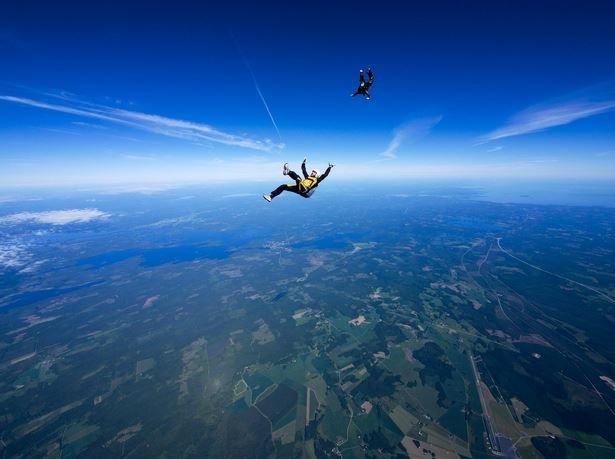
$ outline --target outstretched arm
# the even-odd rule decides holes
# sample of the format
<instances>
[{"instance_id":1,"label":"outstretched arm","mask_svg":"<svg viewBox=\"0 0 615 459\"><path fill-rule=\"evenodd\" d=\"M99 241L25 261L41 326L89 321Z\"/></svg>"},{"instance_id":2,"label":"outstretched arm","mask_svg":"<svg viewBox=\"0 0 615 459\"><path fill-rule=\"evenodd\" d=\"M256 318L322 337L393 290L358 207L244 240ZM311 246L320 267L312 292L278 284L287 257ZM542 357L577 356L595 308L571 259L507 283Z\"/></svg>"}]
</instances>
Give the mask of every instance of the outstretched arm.
<instances>
[{"instance_id":1,"label":"outstretched arm","mask_svg":"<svg viewBox=\"0 0 615 459\"><path fill-rule=\"evenodd\" d=\"M359 73L359 79L360 83L365 83L365 80L363 70L361 69Z\"/></svg>"},{"instance_id":2,"label":"outstretched arm","mask_svg":"<svg viewBox=\"0 0 615 459\"><path fill-rule=\"evenodd\" d=\"M326 170L318 179L318 184L319 184L327 177L331 170L333 166L332 164L329 164L328 168Z\"/></svg>"},{"instance_id":3,"label":"outstretched arm","mask_svg":"<svg viewBox=\"0 0 615 459\"><path fill-rule=\"evenodd\" d=\"M307 170L306 167L306 162L307 158L304 158L304 159L301 165L303 176L304 174L304 178L307 178L308 176Z\"/></svg>"}]
</instances>

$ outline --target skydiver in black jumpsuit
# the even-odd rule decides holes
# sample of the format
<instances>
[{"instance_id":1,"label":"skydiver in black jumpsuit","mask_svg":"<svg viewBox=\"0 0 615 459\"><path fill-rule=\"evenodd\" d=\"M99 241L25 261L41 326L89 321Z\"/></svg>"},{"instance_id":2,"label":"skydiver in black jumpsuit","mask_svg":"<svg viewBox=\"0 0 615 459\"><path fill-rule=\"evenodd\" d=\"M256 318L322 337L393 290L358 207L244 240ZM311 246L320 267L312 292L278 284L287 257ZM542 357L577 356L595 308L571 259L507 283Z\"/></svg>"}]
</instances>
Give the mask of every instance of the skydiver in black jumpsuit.
<instances>
[{"instance_id":1,"label":"skydiver in black jumpsuit","mask_svg":"<svg viewBox=\"0 0 615 459\"><path fill-rule=\"evenodd\" d=\"M358 88L356 92L350 95L353 97L357 95L361 95L365 96L369 101L370 95L368 91L372 86L374 81L374 77L372 72L369 67L367 72L369 80L366 82L362 68L360 71L360 83Z\"/></svg>"}]
</instances>

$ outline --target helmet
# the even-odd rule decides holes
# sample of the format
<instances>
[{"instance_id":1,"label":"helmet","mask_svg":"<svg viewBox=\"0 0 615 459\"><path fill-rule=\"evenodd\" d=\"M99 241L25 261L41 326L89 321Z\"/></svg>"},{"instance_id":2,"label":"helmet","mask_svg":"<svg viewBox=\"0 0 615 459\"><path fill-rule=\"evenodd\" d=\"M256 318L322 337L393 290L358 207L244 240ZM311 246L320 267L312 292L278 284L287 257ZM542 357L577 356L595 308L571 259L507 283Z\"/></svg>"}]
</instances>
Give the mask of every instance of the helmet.
<instances>
[{"instance_id":1,"label":"helmet","mask_svg":"<svg viewBox=\"0 0 615 459\"><path fill-rule=\"evenodd\" d=\"M318 177L320 175L320 171L317 169L312 169L312 172L315 172Z\"/></svg>"}]
</instances>

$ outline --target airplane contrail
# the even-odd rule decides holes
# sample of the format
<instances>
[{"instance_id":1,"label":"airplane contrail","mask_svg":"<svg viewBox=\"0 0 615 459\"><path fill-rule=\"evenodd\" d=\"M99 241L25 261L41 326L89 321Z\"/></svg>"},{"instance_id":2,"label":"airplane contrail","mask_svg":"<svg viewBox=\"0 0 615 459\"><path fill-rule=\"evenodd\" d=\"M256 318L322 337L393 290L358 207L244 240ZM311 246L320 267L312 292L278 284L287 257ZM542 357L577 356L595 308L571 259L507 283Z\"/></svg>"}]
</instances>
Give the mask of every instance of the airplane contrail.
<instances>
[{"instance_id":1,"label":"airplane contrail","mask_svg":"<svg viewBox=\"0 0 615 459\"><path fill-rule=\"evenodd\" d=\"M280 140L282 140L281 135L276 122L270 109L260 89L255 76L247 60L244 58L244 62L251 75L255 88L260 98L263 103Z\"/></svg>"},{"instance_id":2,"label":"airplane contrail","mask_svg":"<svg viewBox=\"0 0 615 459\"><path fill-rule=\"evenodd\" d=\"M244 64L251 76L253 83L258 94L264 106L277 133L281 142L282 138L278 126L265 98L262 93L259 86L254 73L247 59L244 55L237 39L231 31L229 31L232 38L235 43L237 50L243 59Z\"/></svg>"}]
</instances>

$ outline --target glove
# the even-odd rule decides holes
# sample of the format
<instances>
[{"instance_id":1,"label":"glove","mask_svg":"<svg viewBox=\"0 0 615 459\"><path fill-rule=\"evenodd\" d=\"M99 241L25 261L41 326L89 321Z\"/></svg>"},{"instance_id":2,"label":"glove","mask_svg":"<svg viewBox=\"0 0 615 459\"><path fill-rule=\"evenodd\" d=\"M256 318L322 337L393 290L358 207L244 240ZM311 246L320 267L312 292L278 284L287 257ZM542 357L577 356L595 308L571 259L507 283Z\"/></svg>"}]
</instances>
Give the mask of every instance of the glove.
<instances>
[{"instance_id":1,"label":"glove","mask_svg":"<svg viewBox=\"0 0 615 459\"><path fill-rule=\"evenodd\" d=\"M306 163L307 159L307 157L304 157L303 162L304 163Z\"/></svg>"},{"instance_id":2,"label":"glove","mask_svg":"<svg viewBox=\"0 0 615 459\"><path fill-rule=\"evenodd\" d=\"M332 168L336 165L334 163L329 163L329 168Z\"/></svg>"}]
</instances>

